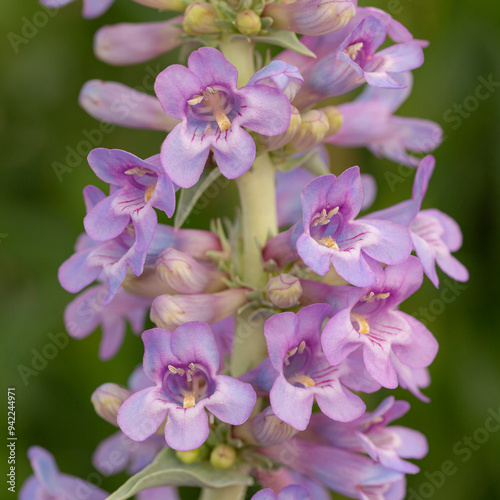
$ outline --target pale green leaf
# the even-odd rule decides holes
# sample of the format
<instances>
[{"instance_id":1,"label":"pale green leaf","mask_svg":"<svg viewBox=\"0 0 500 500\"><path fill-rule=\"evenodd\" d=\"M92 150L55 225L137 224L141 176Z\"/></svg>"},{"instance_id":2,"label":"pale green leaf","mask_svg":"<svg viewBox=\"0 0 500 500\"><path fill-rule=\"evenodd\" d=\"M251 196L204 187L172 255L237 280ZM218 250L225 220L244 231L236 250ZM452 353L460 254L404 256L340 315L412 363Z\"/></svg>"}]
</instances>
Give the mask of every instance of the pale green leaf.
<instances>
[{"instance_id":1,"label":"pale green leaf","mask_svg":"<svg viewBox=\"0 0 500 500\"><path fill-rule=\"evenodd\" d=\"M290 49L300 54L316 58L315 54L303 44L300 41L295 33L290 31L274 29L270 29L267 33L252 38L255 39L254 40L280 46L286 49Z\"/></svg>"}]
</instances>

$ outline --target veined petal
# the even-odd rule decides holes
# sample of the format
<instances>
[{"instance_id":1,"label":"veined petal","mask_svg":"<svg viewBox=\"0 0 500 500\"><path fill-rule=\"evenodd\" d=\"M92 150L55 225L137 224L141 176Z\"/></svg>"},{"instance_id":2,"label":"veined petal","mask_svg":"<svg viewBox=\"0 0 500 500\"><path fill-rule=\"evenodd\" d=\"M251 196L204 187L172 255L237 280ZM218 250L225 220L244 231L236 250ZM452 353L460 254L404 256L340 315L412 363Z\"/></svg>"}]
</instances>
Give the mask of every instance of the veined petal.
<instances>
[{"instance_id":1,"label":"veined petal","mask_svg":"<svg viewBox=\"0 0 500 500\"><path fill-rule=\"evenodd\" d=\"M173 353L171 345L172 333L166 330L158 328L154 328L144 332L142 338L144 345L144 351L143 366L145 375L153 382L159 385L162 383L164 374L167 369L168 364L180 364L181 360Z\"/></svg>"},{"instance_id":2,"label":"veined petal","mask_svg":"<svg viewBox=\"0 0 500 500\"><path fill-rule=\"evenodd\" d=\"M363 251L372 258L380 262L387 264L398 264L406 260L411 252L412 246L412 242L410 234L407 228L393 223L394 222L373 219L369 219L367 225L372 227L375 231L377 241L363 247Z\"/></svg>"},{"instance_id":3,"label":"veined petal","mask_svg":"<svg viewBox=\"0 0 500 500\"><path fill-rule=\"evenodd\" d=\"M424 57L422 49L416 42L409 42L407 43L400 43L386 48L378 52L367 66L367 71L371 70L372 65L376 67L376 72L386 72L397 73L415 69L423 65Z\"/></svg>"},{"instance_id":4,"label":"veined petal","mask_svg":"<svg viewBox=\"0 0 500 500\"><path fill-rule=\"evenodd\" d=\"M346 389L338 382L336 384L327 386L317 391L315 395L317 403L323 413L333 420L341 422L349 422L361 416L364 412L366 407L361 398Z\"/></svg>"},{"instance_id":5,"label":"veined petal","mask_svg":"<svg viewBox=\"0 0 500 500\"><path fill-rule=\"evenodd\" d=\"M165 426L165 436L167 444L175 450L186 451L195 449L201 446L207 439L209 432L208 417L204 405L198 403L190 408L184 408L177 406L169 407L167 422Z\"/></svg>"},{"instance_id":6,"label":"veined petal","mask_svg":"<svg viewBox=\"0 0 500 500\"><path fill-rule=\"evenodd\" d=\"M117 421L122 431L129 437L135 441L143 441L156 432L165 419L170 405L165 399L160 390L156 387L150 387L135 393L122 404L118 412Z\"/></svg>"},{"instance_id":7,"label":"veined petal","mask_svg":"<svg viewBox=\"0 0 500 500\"><path fill-rule=\"evenodd\" d=\"M186 188L193 186L199 180L209 154L210 144L207 140L204 144L195 134L188 131L186 123L182 122L175 127L168 135L163 144L161 154L162 164L167 174L172 181L179 186Z\"/></svg>"}]
</instances>

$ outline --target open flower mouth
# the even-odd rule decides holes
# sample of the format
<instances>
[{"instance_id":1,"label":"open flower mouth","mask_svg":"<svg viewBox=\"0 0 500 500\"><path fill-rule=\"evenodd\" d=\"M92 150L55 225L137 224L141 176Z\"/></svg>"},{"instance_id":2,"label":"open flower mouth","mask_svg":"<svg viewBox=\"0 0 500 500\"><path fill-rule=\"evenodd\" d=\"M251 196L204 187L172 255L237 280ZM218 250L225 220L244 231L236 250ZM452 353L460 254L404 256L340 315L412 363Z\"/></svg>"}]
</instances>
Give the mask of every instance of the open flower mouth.
<instances>
[{"instance_id":1,"label":"open flower mouth","mask_svg":"<svg viewBox=\"0 0 500 500\"><path fill-rule=\"evenodd\" d=\"M168 370L164 376L163 385L164 392L174 402L186 409L194 407L199 401L208 397L214 392L214 383L206 371L204 367L196 363L191 363L186 366L178 366L168 365Z\"/></svg>"},{"instance_id":2,"label":"open flower mouth","mask_svg":"<svg viewBox=\"0 0 500 500\"><path fill-rule=\"evenodd\" d=\"M218 127L221 132L227 130L231 127L231 122L237 114L236 105L236 101L233 95L227 91L227 89L221 86L216 85L205 88L202 93L195 95L187 101L189 105L188 112L193 119L203 122L213 122L212 128Z\"/></svg>"}]
</instances>

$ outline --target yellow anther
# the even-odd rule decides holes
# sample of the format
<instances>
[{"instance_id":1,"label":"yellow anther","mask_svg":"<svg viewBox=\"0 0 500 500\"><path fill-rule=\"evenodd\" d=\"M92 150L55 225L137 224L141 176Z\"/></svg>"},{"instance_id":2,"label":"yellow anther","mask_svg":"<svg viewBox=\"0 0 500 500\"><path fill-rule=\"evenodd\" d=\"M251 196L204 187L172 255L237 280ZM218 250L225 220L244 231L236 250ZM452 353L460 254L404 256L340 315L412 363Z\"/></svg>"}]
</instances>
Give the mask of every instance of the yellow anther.
<instances>
[{"instance_id":1,"label":"yellow anther","mask_svg":"<svg viewBox=\"0 0 500 500\"><path fill-rule=\"evenodd\" d=\"M328 248L339 250L339 248L336 242L333 238L329 237L324 237L318 240L317 240L320 244Z\"/></svg>"},{"instance_id":2,"label":"yellow anther","mask_svg":"<svg viewBox=\"0 0 500 500\"><path fill-rule=\"evenodd\" d=\"M354 60L359 52L363 47L363 42L358 42L347 47L344 51L352 60Z\"/></svg>"},{"instance_id":3,"label":"yellow anther","mask_svg":"<svg viewBox=\"0 0 500 500\"><path fill-rule=\"evenodd\" d=\"M182 368L177 368L172 365L168 365L168 370L169 368L170 373L174 374L178 374L182 376L183 374L184 376L185 372Z\"/></svg>"},{"instance_id":4,"label":"yellow anther","mask_svg":"<svg viewBox=\"0 0 500 500\"><path fill-rule=\"evenodd\" d=\"M302 354L304 351L306 347L306 343L304 340L299 344L298 349L299 354Z\"/></svg>"},{"instance_id":5,"label":"yellow anther","mask_svg":"<svg viewBox=\"0 0 500 500\"><path fill-rule=\"evenodd\" d=\"M150 174L155 173L152 171L144 167L135 167L133 168L128 170L124 172L125 174L132 175L136 175L140 177L141 177L146 174Z\"/></svg>"},{"instance_id":6,"label":"yellow anther","mask_svg":"<svg viewBox=\"0 0 500 500\"><path fill-rule=\"evenodd\" d=\"M299 383L303 385L305 387L311 387L315 386L315 383L313 379L307 375L302 374L298 374L287 380L291 383Z\"/></svg>"},{"instance_id":7,"label":"yellow anther","mask_svg":"<svg viewBox=\"0 0 500 500\"><path fill-rule=\"evenodd\" d=\"M339 211L339 207L338 206L327 212L325 208L320 212L316 213L313 217L311 224L312 227L315 227L319 225L326 225L330 222L332 217Z\"/></svg>"},{"instance_id":8,"label":"yellow anther","mask_svg":"<svg viewBox=\"0 0 500 500\"><path fill-rule=\"evenodd\" d=\"M207 87L203 93L205 99L210 105L213 111L215 119L221 131L227 130L231 127L231 123L229 119L222 109L222 105L220 101L220 97L218 91L211 87Z\"/></svg>"},{"instance_id":9,"label":"yellow anther","mask_svg":"<svg viewBox=\"0 0 500 500\"><path fill-rule=\"evenodd\" d=\"M152 184L147 186L147 187L145 191L144 199L146 203L151 199L154 193L156 187L156 183L154 183Z\"/></svg>"},{"instance_id":10,"label":"yellow anther","mask_svg":"<svg viewBox=\"0 0 500 500\"><path fill-rule=\"evenodd\" d=\"M199 103L203 101L204 97L203 95L196 95L187 101L188 104L193 105L199 104Z\"/></svg>"},{"instance_id":11,"label":"yellow anther","mask_svg":"<svg viewBox=\"0 0 500 500\"><path fill-rule=\"evenodd\" d=\"M184 394L183 403L183 408L185 408L185 409L194 407L196 403L195 398L195 394L192 392L187 392Z\"/></svg>"},{"instance_id":12,"label":"yellow anther","mask_svg":"<svg viewBox=\"0 0 500 500\"><path fill-rule=\"evenodd\" d=\"M370 292L370 293L364 296L361 300L362 301L368 302L370 303L375 301L376 300L382 300L386 299L390 296L390 292L383 293L379 293L375 294L374 292Z\"/></svg>"},{"instance_id":13,"label":"yellow anther","mask_svg":"<svg viewBox=\"0 0 500 500\"><path fill-rule=\"evenodd\" d=\"M369 334L370 332L370 327L368 322L364 316L357 313L351 312L351 320L357 322L359 326L359 333L364 334Z\"/></svg>"}]
</instances>

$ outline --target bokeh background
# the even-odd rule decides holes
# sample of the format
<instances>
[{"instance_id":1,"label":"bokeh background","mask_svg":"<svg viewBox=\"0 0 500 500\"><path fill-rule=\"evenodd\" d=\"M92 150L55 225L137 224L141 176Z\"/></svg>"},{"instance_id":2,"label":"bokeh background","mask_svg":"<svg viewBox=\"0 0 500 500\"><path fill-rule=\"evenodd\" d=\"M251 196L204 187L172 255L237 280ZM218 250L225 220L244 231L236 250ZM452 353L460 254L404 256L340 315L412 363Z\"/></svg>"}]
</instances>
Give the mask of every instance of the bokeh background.
<instances>
[{"instance_id":1,"label":"bokeh background","mask_svg":"<svg viewBox=\"0 0 500 500\"><path fill-rule=\"evenodd\" d=\"M73 298L58 285L57 268L71 253L77 235L82 231L83 205L81 193L86 184L100 185L85 161L86 138L99 124L78 107L78 92L85 81L95 78L120 81L137 88L145 85L145 76L177 61L177 51L143 65L114 69L95 59L92 52L93 33L102 25L115 22L157 20L165 15L125 0L118 0L106 15L92 22L80 18L80 0L49 17L35 0L2 3L1 29L0 128L0 274L1 278L0 331L2 338L0 372L4 387L16 387L17 476L18 488L31 471L25 454L29 445L38 444L54 453L62 471L85 478L93 470L90 461L93 450L114 429L95 415L88 397L97 386L108 381L123 383L142 356L142 342L130 333L117 357L105 363L96 358L100 332L82 341L72 340L43 366L34 360L54 335L64 331L62 316L66 304ZM427 279L421 291L404 305L410 314L429 307L434 311L428 325L440 342L440 353L431 368L432 384L425 392L433 401L426 405L404 390L395 394L410 401L413 410L400 421L427 434L431 451L419 464L423 473L407 480L415 493L410 499L490 500L500 498L499 465L500 430L500 344L498 288L499 237L500 117L500 3L493 0L474 2L462 0L374 0L370 4L387 10L417 37L431 41L424 66L414 72L415 82L413 93L398 114L436 120L444 129L445 141L435 153L438 162L423 208L437 207L459 221L464 233L464 246L456 256L470 269L471 281L457 289L441 272L442 288L437 291ZM335 171L357 164L378 179L379 195L375 209L410 197L413 175L389 161L374 158L365 150L332 150ZM117 128L97 139L96 146L127 149L143 158L158 152L164 133ZM235 192L229 187L189 223L207 229L210 218L223 213L232 215ZM488 91L490 97L480 101L473 97L482 78L495 82ZM68 148L79 151L78 157L58 178L53 165L67 165ZM106 480L102 486L111 491L126 478L123 474ZM445 476L435 473L451 460L453 474ZM447 287L454 300L445 304L441 295ZM386 394L379 394L368 401L371 408Z\"/></svg>"}]
</instances>

